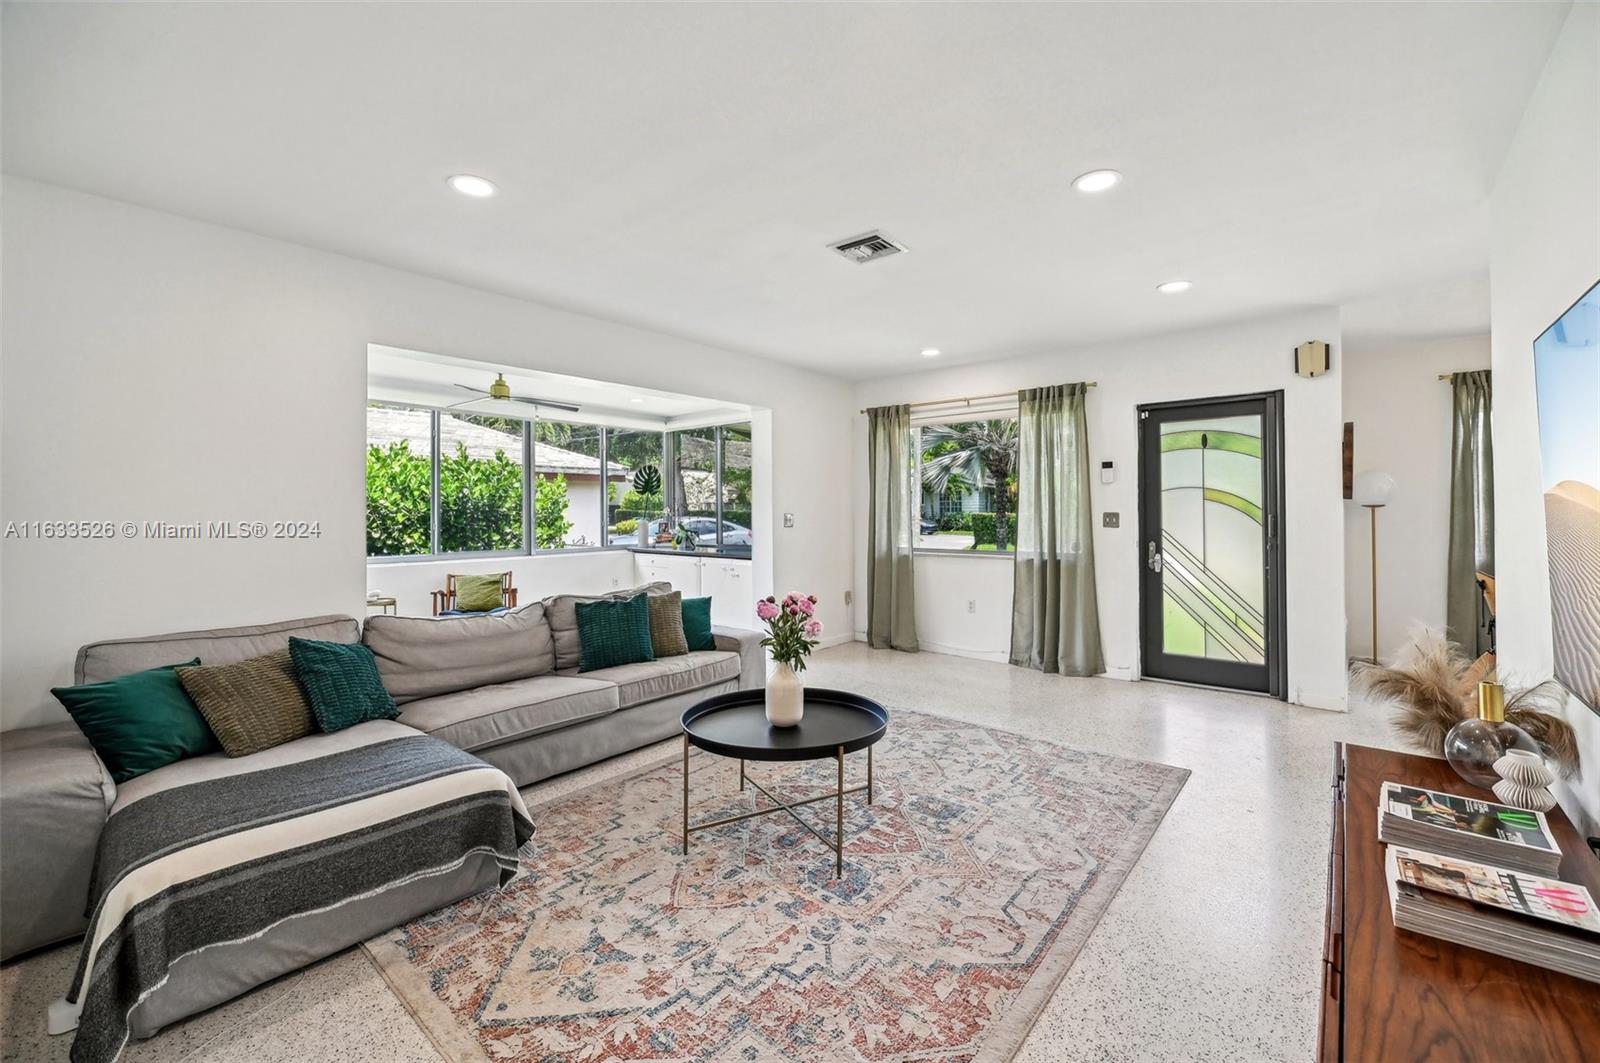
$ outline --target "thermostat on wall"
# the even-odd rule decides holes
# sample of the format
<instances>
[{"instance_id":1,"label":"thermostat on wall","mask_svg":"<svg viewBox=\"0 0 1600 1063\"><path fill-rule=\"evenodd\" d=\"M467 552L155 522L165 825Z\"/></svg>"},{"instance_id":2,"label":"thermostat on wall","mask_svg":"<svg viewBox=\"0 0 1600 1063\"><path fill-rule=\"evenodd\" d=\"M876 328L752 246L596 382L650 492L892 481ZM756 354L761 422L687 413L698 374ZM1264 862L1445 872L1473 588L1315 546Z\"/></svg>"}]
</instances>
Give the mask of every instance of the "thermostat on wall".
<instances>
[{"instance_id":1,"label":"thermostat on wall","mask_svg":"<svg viewBox=\"0 0 1600 1063\"><path fill-rule=\"evenodd\" d=\"M1100 462L1100 479L1103 484L1110 484L1114 482L1115 475L1114 470L1114 462L1109 460Z\"/></svg>"}]
</instances>

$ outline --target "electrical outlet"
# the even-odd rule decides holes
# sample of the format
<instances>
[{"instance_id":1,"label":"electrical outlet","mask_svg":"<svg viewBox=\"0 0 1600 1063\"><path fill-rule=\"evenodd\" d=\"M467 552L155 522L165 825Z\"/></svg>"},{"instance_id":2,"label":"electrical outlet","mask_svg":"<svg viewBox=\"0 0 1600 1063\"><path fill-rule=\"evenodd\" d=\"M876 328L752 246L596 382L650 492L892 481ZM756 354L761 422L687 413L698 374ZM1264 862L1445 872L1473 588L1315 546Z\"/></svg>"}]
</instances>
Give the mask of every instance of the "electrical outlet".
<instances>
[{"instance_id":1,"label":"electrical outlet","mask_svg":"<svg viewBox=\"0 0 1600 1063\"><path fill-rule=\"evenodd\" d=\"M795 525L794 514L791 512L785 512L783 515L783 526L786 528L793 528Z\"/></svg>"},{"instance_id":2,"label":"electrical outlet","mask_svg":"<svg viewBox=\"0 0 1600 1063\"><path fill-rule=\"evenodd\" d=\"M976 599L969 599L967 603L967 610L969 614L976 614Z\"/></svg>"},{"instance_id":3,"label":"electrical outlet","mask_svg":"<svg viewBox=\"0 0 1600 1063\"><path fill-rule=\"evenodd\" d=\"M1103 513L1103 527L1108 528L1120 528L1120 513L1108 511Z\"/></svg>"}]
</instances>

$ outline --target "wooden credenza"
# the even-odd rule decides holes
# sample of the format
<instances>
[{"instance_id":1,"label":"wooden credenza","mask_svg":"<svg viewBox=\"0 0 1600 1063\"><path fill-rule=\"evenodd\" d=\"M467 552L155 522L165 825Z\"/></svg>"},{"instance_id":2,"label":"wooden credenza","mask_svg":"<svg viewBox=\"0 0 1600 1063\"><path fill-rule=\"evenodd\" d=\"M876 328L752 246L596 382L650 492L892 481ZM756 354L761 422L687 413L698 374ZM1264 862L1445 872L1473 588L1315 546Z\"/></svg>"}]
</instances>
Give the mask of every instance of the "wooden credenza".
<instances>
[{"instance_id":1,"label":"wooden credenza","mask_svg":"<svg viewBox=\"0 0 1600 1063\"><path fill-rule=\"evenodd\" d=\"M1328 904L1324 948L1319 1059L1363 1063L1483 1061L1487 1063L1600 1060L1600 985L1393 927L1385 877L1384 848L1377 838L1379 787L1388 780L1494 800L1492 794L1464 783L1443 760L1336 743ZM1584 885L1600 899L1600 865L1559 808L1547 815L1564 855L1559 878Z\"/></svg>"}]
</instances>

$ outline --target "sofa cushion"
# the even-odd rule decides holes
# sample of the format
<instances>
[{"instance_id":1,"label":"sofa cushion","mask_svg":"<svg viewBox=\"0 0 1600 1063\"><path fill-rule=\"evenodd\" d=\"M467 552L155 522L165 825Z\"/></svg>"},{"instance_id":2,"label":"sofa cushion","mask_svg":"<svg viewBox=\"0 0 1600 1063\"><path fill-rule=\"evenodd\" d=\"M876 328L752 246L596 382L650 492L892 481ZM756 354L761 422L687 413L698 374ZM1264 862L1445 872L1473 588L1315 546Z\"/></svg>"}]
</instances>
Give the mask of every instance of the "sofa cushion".
<instances>
[{"instance_id":1,"label":"sofa cushion","mask_svg":"<svg viewBox=\"0 0 1600 1063\"><path fill-rule=\"evenodd\" d=\"M642 592L652 594L667 594L673 589L667 582L654 582L646 585L596 596L559 595L544 599L543 603L554 643L555 670L578 669L581 659L581 645L576 616L576 603L580 601L590 602L631 597Z\"/></svg>"},{"instance_id":2,"label":"sofa cushion","mask_svg":"<svg viewBox=\"0 0 1600 1063\"><path fill-rule=\"evenodd\" d=\"M582 673L585 679L604 680L617 686L620 707L624 709L687 691L695 690L740 676L740 658L738 654L724 651L692 651L684 655Z\"/></svg>"},{"instance_id":3,"label":"sofa cushion","mask_svg":"<svg viewBox=\"0 0 1600 1063\"><path fill-rule=\"evenodd\" d=\"M469 752L566 726L617 711L619 704L617 687L612 683L574 676L544 675L508 683L478 687L410 702L402 708L399 722L426 732Z\"/></svg>"},{"instance_id":4,"label":"sofa cushion","mask_svg":"<svg viewBox=\"0 0 1600 1063\"><path fill-rule=\"evenodd\" d=\"M581 649L579 670L583 673L625 664L650 661L654 659L649 622L648 594L639 594L627 599L576 603L575 608L579 628Z\"/></svg>"},{"instance_id":5,"label":"sofa cushion","mask_svg":"<svg viewBox=\"0 0 1600 1063\"><path fill-rule=\"evenodd\" d=\"M179 666L175 673L229 757L245 756L315 733L316 727L311 707L295 673L288 648L243 661L214 666Z\"/></svg>"},{"instance_id":6,"label":"sofa cushion","mask_svg":"<svg viewBox=\"0 0 1600 1063\"><path fill-rule=\"evenodd\" d=\"M682 619L687 648L691 651L716 649L716 645L711 622L711 596L686 599L682 600Z\"/></svg>"},{"instance_id":7,"label":"sofa cushion","mask_svg":"<svg viewBox=\"0 0 1600 1063\"><path fill-rule=\"evenodd\" d=\"M98 682L198 657L204 665L219 665L244 660L287 648L289 636L346 643L360 641L360 625L349 616L329 615L264 624L193 631L98 642L84 646L78 651L74 682L78 684Z\"/></svg>"},{"instance_id":8,"label":"sofa cushion","mask_svg":"<svg viewBox=\"0 0 1600 1063\"><path fill-rule=\"evenodd\" d=\"M392 720L398 716L397 706L385 688L370 649L361 643L347 644L290 637L289 644L291 662L310 703L319 729L329 733L372 720Z\"/></svg>"},{"instance_id":9,"label":"sofa cushion","mask_svg":"<svg viewBox=\"0 0 1600 1063\"><path fill-rule=\"evenodd\" d=\"M689 651L684 629L681 592L674 591L668 594L648 596L649 625L654 658L684 655Z\"/></svg>"},{"instance_id":10,"label":"sofa cushion","mask_svg":"<svg viewBox=\"0 0 1600 1063\"><path fill-rule=\"evenodd\" d=\"M383 683L398 704L471 688L533 677L553 670L556 662L543 604L537 603L501 614L443 618L376 616L367 619L362 639L375 656Z\"/></svg>"},{"instance_id":11,"label":"sofa cushion","mask_svg":"<svg viewBox=\"0 0 1600 1063\"><path fill-rule=\"evenodd\" d=\"M51 690L86 736L116 782L122 782L185 757L208 753L220 748L215 736L178 680L175 664L95 683ZM197 657L185 664L199 665Z\"/></svg>"}]
</instances>

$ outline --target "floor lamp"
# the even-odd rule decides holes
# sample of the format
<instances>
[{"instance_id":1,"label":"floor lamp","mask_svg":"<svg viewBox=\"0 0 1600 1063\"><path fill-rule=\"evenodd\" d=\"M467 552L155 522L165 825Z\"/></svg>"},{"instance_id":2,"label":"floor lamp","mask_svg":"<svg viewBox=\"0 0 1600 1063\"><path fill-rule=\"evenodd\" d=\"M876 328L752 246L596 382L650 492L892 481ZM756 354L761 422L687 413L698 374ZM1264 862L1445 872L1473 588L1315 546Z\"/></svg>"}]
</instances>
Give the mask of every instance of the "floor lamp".
<instances>
[{"instance_id":1,"label":"floor lamp","mask_svg":"<svg viewBox=\"0 0 1600 1063\"><path fill-rule=\"evenodd\" d=\"M1370 517L1372 641L1372 662L1378 662L1378 575L1376 542L1377 538L1377 514L1387 503L1395 488L1395 482L1392 476L1384 472L1368 470L1358 474L1354 480L1352 494L1354 500L1369 511Z\"/></svg>"}]
</instances>

